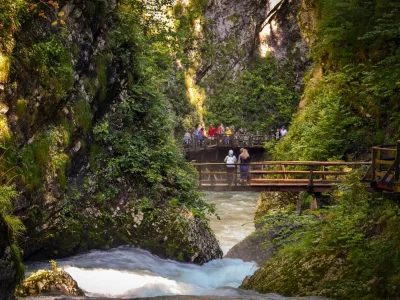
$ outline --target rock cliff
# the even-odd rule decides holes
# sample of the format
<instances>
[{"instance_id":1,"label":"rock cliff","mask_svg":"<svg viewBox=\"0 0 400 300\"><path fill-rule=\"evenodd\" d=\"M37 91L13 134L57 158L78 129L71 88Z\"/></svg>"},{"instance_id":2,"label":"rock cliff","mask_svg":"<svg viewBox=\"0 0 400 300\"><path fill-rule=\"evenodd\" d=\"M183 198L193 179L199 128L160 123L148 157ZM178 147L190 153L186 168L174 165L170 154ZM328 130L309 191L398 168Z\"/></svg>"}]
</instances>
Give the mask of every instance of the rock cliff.
<instances>
[{"instance_id":1,"label":"rock cliff","mask_svg":"<svg viewBox=\"0 0 400 300\"><path fill-rule=\"evenodd\" d=\"M240 71L246 68L253 57L271 55L279 60L281 64L294 73L294 84L300 89L305 71L310 67L311 61L309 57L310 50L300 33L298 18L300 10L303 12L301 20L308 28L312 25L306 15L308 4L302 4L302 0L282 0L278 2L265 0L231 1L219 0L214 0L209 2L205 12L204 37L206 45L201 66L196 74L198 83L210 76L218 81L231 74L235 76ZM211 82L207 81L206 85Z\"/></svg>"},{"instance_id":2,"label":"rock cliff","mask_svg":"<svg viewBox=\"0 0 400 300\"><path fill-rule=\"evenodd\" d=\"M18 165L17 187L21 194L15 206L27 229L20 243L26 258L46 258L66 256L94 249L130 244L149 250L161 256L188 262L203 263L223 255L203 215L207 209L196 190L196 172L185 162L174 140L174 124L171 120L176 113L174 105L179 106L180 115L191 111L186 98L180 99L181 104L166 100L171 84L163 89L152 83L156 76L148 74L147 57L140 57L146 51L134 49L147 44L139 39L140 34L135 26L147 26L137 21L141 11L114 1L78 1L68 0L24 7L20 28L13 33L13 46L10 72L1 92L1 116L5 118L11 131L9 146L16 150L9 158ZM169 52L154 53L154 68L167 69L166 73L156 75L167 76L180 82L176 71L169 69L172 62ZM123 9L131 9L127 14Z\"/></svg>"}]
</instances>

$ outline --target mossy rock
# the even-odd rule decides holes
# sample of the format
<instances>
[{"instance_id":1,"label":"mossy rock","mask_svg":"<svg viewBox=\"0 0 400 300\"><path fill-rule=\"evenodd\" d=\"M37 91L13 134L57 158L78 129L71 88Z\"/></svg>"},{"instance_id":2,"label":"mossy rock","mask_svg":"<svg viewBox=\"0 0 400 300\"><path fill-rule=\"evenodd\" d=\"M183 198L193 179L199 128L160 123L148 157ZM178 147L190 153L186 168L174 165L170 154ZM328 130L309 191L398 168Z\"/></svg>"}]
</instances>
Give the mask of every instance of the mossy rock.
<instances>
[{"instance_id":1,"label":"mossy rock","mask_svg":"<svg viewBox=\"0 0 400 300\"><path fill-rule=\"evenodd\" d=\"M85 296L85 295L76 282L68 273L63 270L59 270L55 267L54 270L40 270L34 273L21 284L17 287L16 291L16 295L24 297L27 296L31 296L43 294L62 294L78 296Z\"/></svg>"},{"instance_id":2,"label":"mossy rock","mask_svg":"<svg viewBox=\"0 0 400 300\"><path fill-rule=\"evenodd\" d=\"M289 205L295 205L299 198L299 194L291 192L266 192L261 194L259 198L257 203L255 215L255 219L258 219L265 215L269 212L283 209Z\"/></svg>"}]
</instances>

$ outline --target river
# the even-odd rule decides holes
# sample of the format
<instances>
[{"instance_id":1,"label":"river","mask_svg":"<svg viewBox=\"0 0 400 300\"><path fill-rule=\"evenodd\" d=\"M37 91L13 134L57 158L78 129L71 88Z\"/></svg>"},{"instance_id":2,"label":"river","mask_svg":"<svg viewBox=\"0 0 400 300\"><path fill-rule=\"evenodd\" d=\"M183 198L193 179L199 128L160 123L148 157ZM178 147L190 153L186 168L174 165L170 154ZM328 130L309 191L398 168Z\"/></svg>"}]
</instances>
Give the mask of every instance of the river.
<instances>
[{"instance_id":1,"label":"river","mask_svg":"<svg viewBox=\"0 0 400 300\"><path fill-rule=\"evenodd\" d=\"M201 266L176 262L171 260L166 260L152 255L146 251L127 246L105 251L95 251L85 254L58 260L58 265L66 270L77 281L79 286L84 290L87 296L99 296L124 298L141 297L149 297L165 295L212 295L225 296L242 294L247 292L236 289L241 283L245 276L253 274L258 267L255 263L250 263L235 259L221 259L212 261ZM213 228L225 255L229 249L242 240L254 230L253 218L255 205L258 197L258 193L231 192L214 193L210 192L205 194L204 200L209 203L215 203L220 220L213 216L210 220L210 226ZM37 262L28 265L28 272L43 268L51 268L48 263Z\"/></svg>"}]
</instances>

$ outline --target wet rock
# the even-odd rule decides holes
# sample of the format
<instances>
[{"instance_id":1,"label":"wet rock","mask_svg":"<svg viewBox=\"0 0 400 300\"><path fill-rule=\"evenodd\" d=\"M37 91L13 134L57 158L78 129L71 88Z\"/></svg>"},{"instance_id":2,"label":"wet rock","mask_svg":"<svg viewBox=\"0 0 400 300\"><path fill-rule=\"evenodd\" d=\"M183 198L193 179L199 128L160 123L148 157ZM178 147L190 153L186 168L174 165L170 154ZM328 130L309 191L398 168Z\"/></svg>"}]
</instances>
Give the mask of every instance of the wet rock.
<instances>
[{"instance_id":1,"label":"wet rock","mask_svg":"<svg viewBox=\"0 0 400 300\"><path fill-rule=\"evenodd\" d=\"M229 251L225 256L225 258L240 259L247 262L255 262L260 265L264 262L270 259L276 250L272 245L266 244L273 236L273 234L258 234L257 232L249 236L229 250Z\"/></svg>"},{"instance_id":2,"label":"wet rock","mask_svg":"<svg viewBox=\"0 0 400 300\"><path fill-rule=\"evenodd\" d=\"M17 287L16 294L19 296L24 296L22 297L30 296L46 294L59 294L79 296L84 296L83 292L78 286L76 282L68 273L63 270L54 269L56 270L40 270L34 273L21 284Z\"/></svg>"}]
</instances>

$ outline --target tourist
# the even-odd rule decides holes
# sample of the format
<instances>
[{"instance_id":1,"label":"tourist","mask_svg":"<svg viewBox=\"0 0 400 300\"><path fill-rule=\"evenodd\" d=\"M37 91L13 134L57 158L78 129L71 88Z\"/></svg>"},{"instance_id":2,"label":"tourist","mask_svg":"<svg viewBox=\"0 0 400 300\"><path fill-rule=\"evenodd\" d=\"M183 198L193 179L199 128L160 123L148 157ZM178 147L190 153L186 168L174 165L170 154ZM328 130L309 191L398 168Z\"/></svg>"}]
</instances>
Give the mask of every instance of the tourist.
<instances>
[{"instance_id":1,"label":"tourist","mask_svg":"<svg viewBox=\"0 0 400 300\"><path fill-rule=\"evenodd\" d=\"M215 137L217 132L216 131L215 127L211 124L208 131L208 135L210 139L210 140L214 140L214 136Z\"/></svg>"},{"instance_id":2,"label":"tourist","mask_svg":"<svg viewBox=\"0 0 400 300\"><path fill-rule=\"evenodd\" d=\"M217 134L225 134L225 129L223 123L221 123L217 130Z\"/></svg>"},{"instance_id":3,"label":"tourist","mask_svg":"<svg viewBox=\"0 0 400 300\"><path fill-rule=\"evenodd\" d=\"M231 186L232 184L234 174L236 166L235 165L235 164L237 161L236 157L233 154L233 150L229 150L228 155L225 157L224 162L226 163L227 181L228 185Z\"/></svg>"},{"instance_id":4,"label":"tourist","mask_svg":"<svg viewBox=\"0 0 400 300\"><path fill-rule=\"evenodd\" d=\"M186 129L186 132L184 136L184 142L186 147L188 148L190 143L191 136L188 129Z\"/></svg>"},{"instance_id":5,"label":"tourist","mask_svg":"<svg viewBox=\"0 0 400 300\"><path fill-rule=\"evenodd\" d=\"M204 143L204 128L202 127L200 127L197 134L198 136L199 146L202 146Z\"/></svg>"},{"instance_id":6,"label":"tourist","mask_svg":"<svg viewBox=\"0 0 400 300\"><path fill-rule=\"evenodd\" d=\"M285 127L286 126L282 126L280 131L280 135L282 138L286 136L288 132Z\"/></svg>"},{"instance_id":7,"label":"tourist","mask_svg":"<svg viewBox=\"0 0 400 300\"><path fill-rule=\"evenodd\" d=\"M230 137L232 134L232 132L228 126L226 129L225 135L226 134L225 140L225 144L228 145L230 144Z\"/></svg>"},{"instance_id":8,"label":"tourist","mask_svg":"<svg viewBox=\"0 0 400 300\"><path fill-rule=\"evenodd\" d=\"M240 163L240 181L241 185L247 185L247 182L249 170L249 165L246 165L250 163L250 156L247 150L248 149L241 148L240 150L240 154L238 158L238 163Z\"/></svg>"},{"instance_id":9,"label":"tourist","mask_svg":"<svg viewBox=\"0 0 400 300\"><path fill-rule=\"evenodd\" d=\"M280 139L281 135L280 129L278 128L277 128L275 133L275 137L277 140Z\"/></svg>"}]
</instances>

